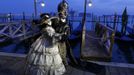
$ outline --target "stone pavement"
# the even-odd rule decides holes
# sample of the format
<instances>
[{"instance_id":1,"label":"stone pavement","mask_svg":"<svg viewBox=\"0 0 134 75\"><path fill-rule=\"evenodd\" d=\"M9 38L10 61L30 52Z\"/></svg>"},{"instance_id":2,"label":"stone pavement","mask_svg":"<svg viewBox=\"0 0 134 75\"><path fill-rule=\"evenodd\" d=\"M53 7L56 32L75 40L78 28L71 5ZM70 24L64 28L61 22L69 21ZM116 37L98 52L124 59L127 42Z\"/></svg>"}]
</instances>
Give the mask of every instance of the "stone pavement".
<instances>
[{"instance_id":1,"label":"stone pavement","mask_svg":"<svg viewBox=\"0 0 134 75\"><path fill-rule=\"evenodd\" d=\"M81 68L83 67L78 67L80 68L76 67L69 66L65 67L67 68L67 72L63 75L134 75L134 68L130 68L125 66L125 67L120 66L116 66L106 65L102 68L104 69L97 67L95 66L97 65L89 64L84 66L87 68L85 69L91 69L89 70L85 70ZM26 55L22 54L5 53L0 52L0 75L24 75L25 69L25 59ZM94 72L92 72L96 70L100 70L99 72L101 73ZM91 67L94 67L92 66L96 67L96 69ZM103 65L102 62L101 64ZM99 62L98 64L100 64Z\"/></svg>"}]
</instances>

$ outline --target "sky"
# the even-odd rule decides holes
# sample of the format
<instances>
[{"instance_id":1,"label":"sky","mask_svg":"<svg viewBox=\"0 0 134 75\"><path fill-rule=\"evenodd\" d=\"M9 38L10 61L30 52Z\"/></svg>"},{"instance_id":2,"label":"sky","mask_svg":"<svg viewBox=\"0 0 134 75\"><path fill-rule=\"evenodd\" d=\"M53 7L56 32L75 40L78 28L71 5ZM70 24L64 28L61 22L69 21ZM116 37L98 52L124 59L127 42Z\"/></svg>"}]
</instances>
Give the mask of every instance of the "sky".
<instances>
[{"instance_id":1,"label":"sky","mask_svg":"<svg viewBox=\"0 0 134 75\"><path fill-rule=\"evenodd\" d=\"M87 12L93 13L97 15L110 14L114 14L116 12L118 14L122 14L123 11L126 6L128 10L128 14L131 15L133 15L134 13L134 0L92 0L93 7L92 5L92 7L88 7L87 5ZM27 13L25 14L30 14L34 13L34 0L0 0L0 13L8 13L12 12L10 13L21 14L23 12ZM63 1L61 0L44 0L45 4L45 6L43 9L38 2L37 5L38 13L43 12L57 12L57 6L60 1ZM75 10L77 12L83 12L84 8L84 0L66 0L68 3L69 4L69 8ZM38 0L39 3L42 0Z\"/></svg>"}]
</instances>

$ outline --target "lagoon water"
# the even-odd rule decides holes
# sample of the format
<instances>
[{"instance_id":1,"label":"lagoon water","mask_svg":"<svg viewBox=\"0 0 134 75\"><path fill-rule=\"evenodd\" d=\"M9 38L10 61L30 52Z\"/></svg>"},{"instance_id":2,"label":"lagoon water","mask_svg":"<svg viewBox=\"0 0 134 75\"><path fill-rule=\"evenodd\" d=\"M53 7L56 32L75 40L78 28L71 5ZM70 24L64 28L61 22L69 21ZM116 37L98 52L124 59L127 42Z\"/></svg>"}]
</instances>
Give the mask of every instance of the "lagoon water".
<instances>
[{"instance_id":1,"label":"lagoon water","mask_svg":"<svg viewBox=\"0 0 134 75\"><path fill-rule=\"evenodd\" d=\"M128 63L134 63L134 47L131 45L122 44L117 42L115 42L112 53L112 57L111 62L115 62ZM10 43L4 46L0 46L0 51L2 52L15 53L19 53L24 54L28 52L29 48L24 42L20 42L16 43ZM76 42L72 47L73 52L76 58L79 58L80 56L80 40ZM72 30L75 31L81 30L81 22L73 22L71 27L72 27ZM90 29L94 28L94 24L92 23L86 22L86 30L92 30ZM72 34L70 38L70 39L75 38L77 38ZM118 26L118 29L122 28L120 26L122 25ZM80 20L83 18L76 18ZM87 20L89 20L88 17ZM131 27L131 26L129 23L130 27Z\"/></svg>"}]
</instances>

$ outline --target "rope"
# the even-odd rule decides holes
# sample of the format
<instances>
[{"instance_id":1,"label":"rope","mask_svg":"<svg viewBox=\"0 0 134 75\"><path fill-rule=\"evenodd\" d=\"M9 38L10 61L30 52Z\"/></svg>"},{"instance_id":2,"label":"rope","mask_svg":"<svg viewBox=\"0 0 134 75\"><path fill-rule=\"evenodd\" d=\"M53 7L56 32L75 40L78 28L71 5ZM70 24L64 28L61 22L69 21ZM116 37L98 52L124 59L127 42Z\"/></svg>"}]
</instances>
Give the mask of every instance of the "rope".
<instances>
[{"instance_id":1,"label":"rope","mask_svg":"<svg viewBox=\"0 0 134 75\"><path fill-rule=\"evenodd\" d=\"M106 40L104 38L94 37L88 34L86 34L88 38L94 39L97 40ZM77 35L79 36L75 36L77 37L81 37L81 34ZM106 39L110 39L110 37L106 37Z\"/></svg>"},{"instance_id":2,"label":"rope","mask_svg":"<svg viewBox=\"0 0 134 75\"><path fill-rule=\"evenodd\" d=\"M92 35L87 34L88 37L92 39L99 40L105 40L104 38L101 38L97 37L99 38L95 37L91 36ZM106 40L111 39L110 38L110 37L106 37Z\"/></svg>"},{"instance_id":3,"label":"rope","mask_svg":"<svg viewBox=\"0 0 134 75\"><path fill-rule=\"evenodd\" d=\"M99 38L95 37L91 36L92 35L87 34L88 37L92 39L99 40L103 39L101 38L97 37Z\"/></svg>"}]
</instances>

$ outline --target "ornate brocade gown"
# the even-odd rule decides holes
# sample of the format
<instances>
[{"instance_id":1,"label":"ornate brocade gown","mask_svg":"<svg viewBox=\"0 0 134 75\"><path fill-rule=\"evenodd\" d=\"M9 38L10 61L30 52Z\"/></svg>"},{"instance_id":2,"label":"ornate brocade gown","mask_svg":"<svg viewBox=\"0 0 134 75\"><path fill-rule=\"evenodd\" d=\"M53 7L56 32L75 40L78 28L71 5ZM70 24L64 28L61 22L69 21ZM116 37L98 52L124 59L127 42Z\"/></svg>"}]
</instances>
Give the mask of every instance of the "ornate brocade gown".
<instances>
[{"instance_id":1,"label":"ornate brocade gown","mask_svg":"<svg viewBox=\"0 0 134 75\"><path fill-rule=\"evenodd\" d=\"M53 44L55 38L54 38L51 36L52 34L47 33L55 30L52 29L52 27L46 27L43 31L44 34L37 39L31 46L30 50L27 57L27 68L26 75L63 75L65 71L65 67L63 63L62 62L61 55L60 57L58 45L57 43Z\"/></svg>"}]
</instances>

